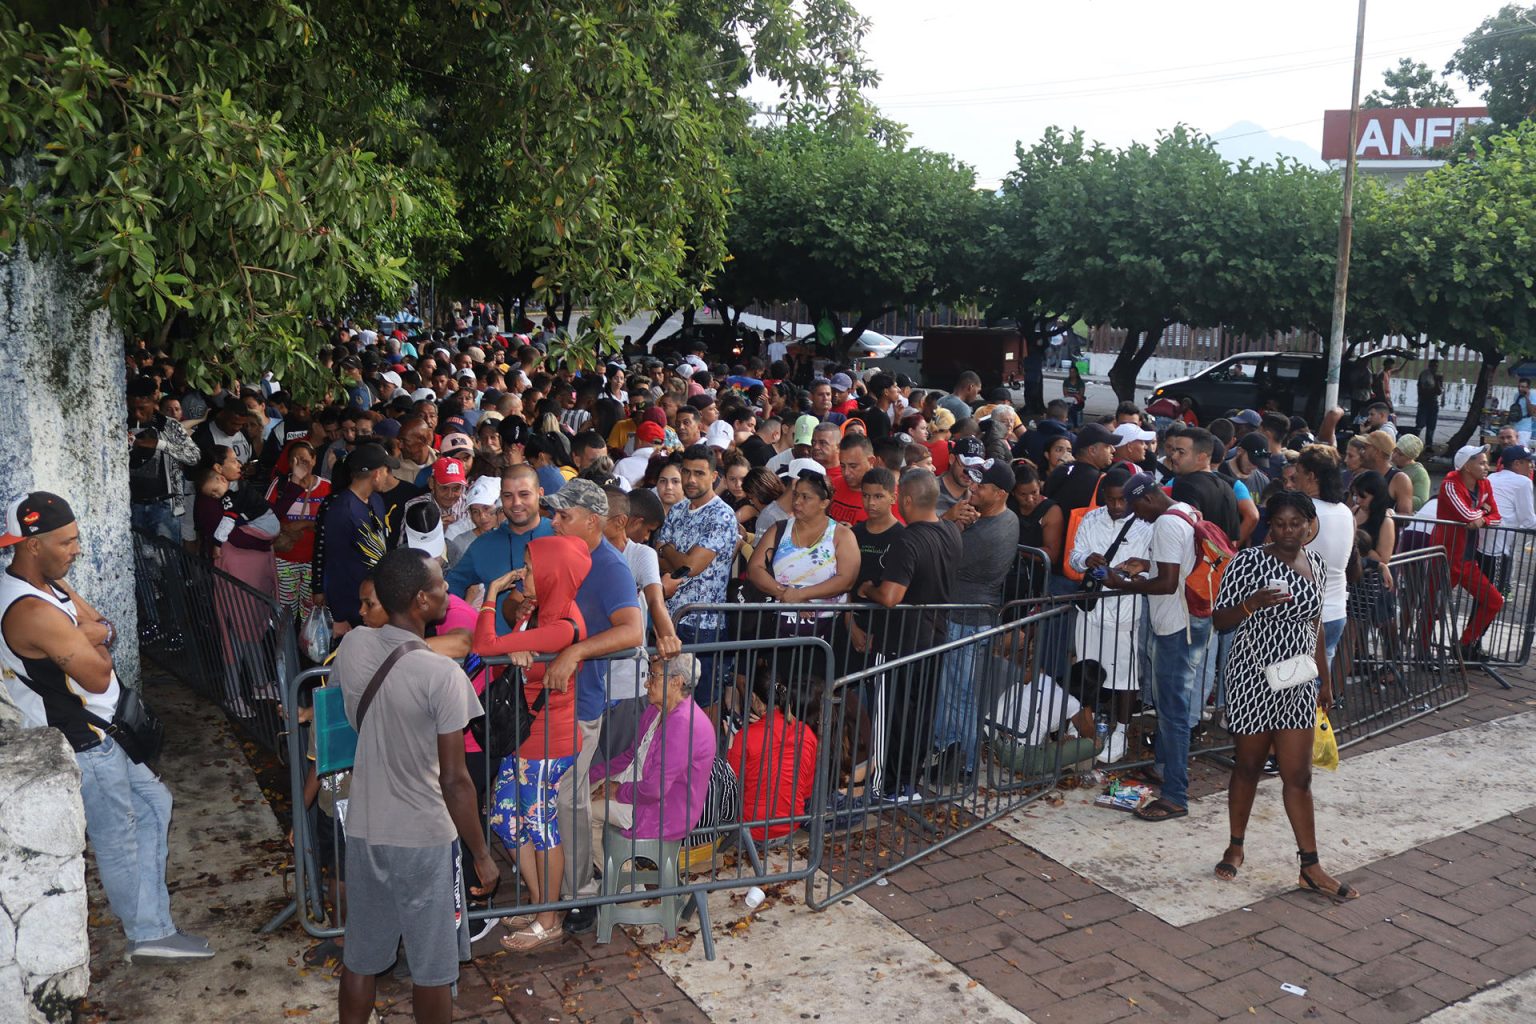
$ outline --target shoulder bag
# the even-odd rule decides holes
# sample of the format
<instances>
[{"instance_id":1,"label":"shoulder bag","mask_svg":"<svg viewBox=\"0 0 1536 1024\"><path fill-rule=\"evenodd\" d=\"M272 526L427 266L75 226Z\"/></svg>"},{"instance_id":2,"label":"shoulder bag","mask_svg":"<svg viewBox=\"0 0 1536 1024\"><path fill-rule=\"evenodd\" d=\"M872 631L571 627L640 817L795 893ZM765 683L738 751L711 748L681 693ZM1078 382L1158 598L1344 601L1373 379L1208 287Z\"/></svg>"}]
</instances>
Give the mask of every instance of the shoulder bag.
<instances>
[{"instance_id":1,"label":"shoulder bag","mask_svg":"<svg viewBox=\"0 0 1536 1024\"><path fill-rule=\"evenodd\" d=\"M133 762L143 764L158 758L163 746L164 725L143 700L137 688L119 684L121 692L112 719L107 721L89 711L82 712L87 721L101 729L118 744Z\"/></svg>"},{"instance_id":2,"label":"shoulder bag","mask_svg":"<svg viewBox=\"0 0 1536 1024\"><path fill-rule=\"evenodd\" d=\"M467 728L474 739L495 763L514 754L532 735L534 718L547 707L548 689L542 689L531 705L527 702L521 670L514 666L509 666L486 686L481 698L483 713L470 721ZM574 621L567 619L573 631L572 643L580 642L579 630Z\"/></svg>"}]
</instances>

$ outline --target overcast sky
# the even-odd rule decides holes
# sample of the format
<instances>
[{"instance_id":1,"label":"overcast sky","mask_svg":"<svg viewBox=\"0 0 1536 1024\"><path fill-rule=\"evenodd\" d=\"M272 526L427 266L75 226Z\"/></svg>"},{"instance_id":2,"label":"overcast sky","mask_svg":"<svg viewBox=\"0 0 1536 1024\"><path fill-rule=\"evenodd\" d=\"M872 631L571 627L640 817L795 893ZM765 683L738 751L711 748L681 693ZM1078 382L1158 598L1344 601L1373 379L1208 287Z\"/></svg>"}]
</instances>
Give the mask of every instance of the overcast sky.
<instances>
[{"instance_id":1,"label":"overcast sky","mask_svg":"<svg viewBox=\"0 0 1536 1024\"><path fill-rule=\"evenodd\" d=\"M913 144L949 152L974 166L981 183L994 184L1012 168L1015 141L1034 141L1049 124L1081 127L1093 138L1114 145L1154 139L1158 130L1182 121L1217 137L1237 123L1253 122L1272 133L1320 148L1323 110L1348 106L1357 7L1348 0L1290 0L1285 4L1220 0L942 0L854 0L872 24L864 47L883 79L874 96L884 113L911 126ZM1501 0L1369 0L1362 95L1380 84L1382 71L1408 55L1440 70L1466 34L1501 6ZM1454 81L1462 104L1477 103L1464 82Z\"/></svg>"}]
</instances>

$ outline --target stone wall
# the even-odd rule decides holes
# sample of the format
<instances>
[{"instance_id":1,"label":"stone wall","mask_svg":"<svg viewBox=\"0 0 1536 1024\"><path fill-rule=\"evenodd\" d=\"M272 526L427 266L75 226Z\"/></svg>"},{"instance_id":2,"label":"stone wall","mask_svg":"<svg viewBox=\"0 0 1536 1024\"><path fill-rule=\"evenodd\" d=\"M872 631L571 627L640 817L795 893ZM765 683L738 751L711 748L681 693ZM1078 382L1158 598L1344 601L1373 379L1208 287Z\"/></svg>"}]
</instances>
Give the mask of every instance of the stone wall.
<instances>
[{"instance_id":1,"label":"stone wall","mask_svg":"<svg viewBox=\"0 0 1536 1024\"><path fill-rule=\"evenodd\" d=\"M70 574L71 583L112 621L124 641L115 648L115 667L122 682L137 686L139 675L136 614L128 495L125 373L123 340L105 310L89 308L97 285L59 256L32 257L19 245L9 257L0 257L0 410L0 503L33 489L59 493L72 505L80 524L82 553Z\"/></svg>"},{"instance_id":2,"label":"stone wall","mask_svg":"<svg viewBox=\"0 0 1536 1024\"><path fill-rule=\"evenodd\" d=\"M85 996L90 980L84 864L85 824L77 762L62 734L55 729L22 729L19 715L0 686L0 1021L63 1023L72 1019L75 1004Z\"/></svg>"}]
</instances>

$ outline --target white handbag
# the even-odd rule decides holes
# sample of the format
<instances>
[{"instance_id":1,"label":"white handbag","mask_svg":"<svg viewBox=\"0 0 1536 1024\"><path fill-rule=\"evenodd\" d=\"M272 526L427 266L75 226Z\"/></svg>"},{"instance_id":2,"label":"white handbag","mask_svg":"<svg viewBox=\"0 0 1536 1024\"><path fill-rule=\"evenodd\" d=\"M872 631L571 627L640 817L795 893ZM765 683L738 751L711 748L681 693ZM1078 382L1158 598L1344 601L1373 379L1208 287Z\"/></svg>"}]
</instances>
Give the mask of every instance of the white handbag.
<instances>
[{"instance_id":1,"label":"white handbag","mask_svg":"<svg viewBox=\"0 0 1536 1024\"><path fill-rule=\"evenodd\" d=\"M1264 672L1267 683L1272 691L1277 692L1288 690L1313 681L1318 678L1317 662L1314 654L1308 653L1298 655L1265 667Z\"/></svg>"}]
</instances>

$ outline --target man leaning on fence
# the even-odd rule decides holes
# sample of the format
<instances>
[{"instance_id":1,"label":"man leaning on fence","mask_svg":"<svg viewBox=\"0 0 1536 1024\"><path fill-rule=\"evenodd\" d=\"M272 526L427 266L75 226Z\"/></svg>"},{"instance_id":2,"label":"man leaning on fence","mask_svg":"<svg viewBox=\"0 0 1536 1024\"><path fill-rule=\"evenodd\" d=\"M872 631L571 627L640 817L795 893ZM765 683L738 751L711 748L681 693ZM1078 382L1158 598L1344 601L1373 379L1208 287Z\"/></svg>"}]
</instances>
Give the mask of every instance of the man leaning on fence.
<instances>
[{"instance_id":1,"label":"man leaning on fence","mask_svg":"<svg viewBox=\"0 0 1536 1024\"><path fill-rule=\"evenodd\" d=\"M428 626L445 618L449 590L436 560L413 548L400 548L385 555L371 573L377 598L389 616L388 626L352 628L343 638L333 666L333 678L342 690L348 718L359 732L348 809L345 815L347 908L339 1014L340 1024L363 1024L372 1015L377 975L391 968L402 942L413 984L412 1003L417 1022L447 1022L453 1017L452 991L458 980L458 963L469 958L469 925L459 853L460 841L468 848L481 886L474 895L490 895L500 878L481 829L475 788L465 762L463 729L482 711L471 682L456 662L429 649L422 639Z\"/></svg>"},{"instance_id":2,"label":"man leaning on fence","mask_svg":"<svg viewBox=\"0 0 1536 1024\"><path fill-rule=\"evenodd\" d=\"M1435 526L1432 542L1445 548L1450 582L1470 596L1473 605L1459 640L1463 660L1483 661L1488 659L1479 641L1504 605L1504 597L1486 577L1476 562L1474 539L1478 530L1501 523L1500 512L1488 480L1489 470L1484 447L1473 445L1460 448L1453 458L1454 472L1447 474L1442 483L1437 511L1438 518L1449 523Z\"/></svg>"},{"instance_id":3,"label":"man leaning on fence","mask_svg":"<svg viewBox=\"0 0 1536 1024\"><path fill-rule=\"evenodd\" d=\"M203 938L179 932L173 923L165 877L172 796L148 765L130 757L123 745L107 732L124 693L114 670L111 650L117 637L115 627L63 580L80 553L79 532L72 509L60 496L36 491L8 504L0 545L13 548L13 558L0 580L0 663L8 691L28 727L58 728L74 750L80 772L87 833L108 900L130 943L128 959L207 959L215 954Z\"/></svg>"}]
</instances>

